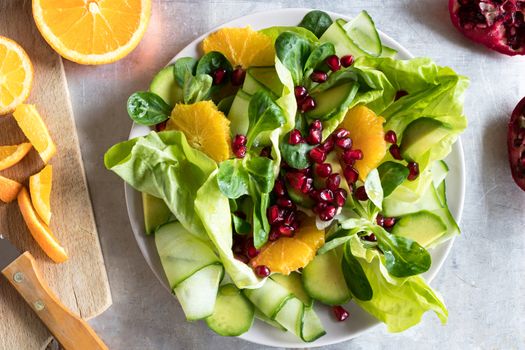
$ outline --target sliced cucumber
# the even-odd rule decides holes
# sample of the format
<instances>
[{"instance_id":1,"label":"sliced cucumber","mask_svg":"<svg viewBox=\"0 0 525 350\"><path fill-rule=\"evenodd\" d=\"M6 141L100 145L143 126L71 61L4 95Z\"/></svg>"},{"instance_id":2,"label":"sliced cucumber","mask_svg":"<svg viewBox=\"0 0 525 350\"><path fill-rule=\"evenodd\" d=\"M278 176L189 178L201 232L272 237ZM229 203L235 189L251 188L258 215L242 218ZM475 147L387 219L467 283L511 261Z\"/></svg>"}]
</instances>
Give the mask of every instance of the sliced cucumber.
<instances>
[{"instance_id":1,"label":"sliced cucumber","mask_svg":"<svg viewBox=\"0 0 525 350\"><path fill-rule=\"evenodd\" d=\"M274 319L276 315L288 299L293 298L293 294L284 287L271 279L269 277L261 288L255 289L244 289L243 292L250 301L264 314L268 317Z\"/></svg>"},{"instance_id":2,"label":"sliced cucumber","mask_svg":"<svg viewBox=\"0 0 525 350\"><path fill-rule=\"evenodd\" d=\"M411 239L415 241L424 247L428 247L437 239L447 232L447 227L439 216L426 210L415 213L406 215L400 218L394 227L391 233Z\"/></svg>"},{"instance_id":3,"label":"sliced cucumber","mask_svg":"<svg viewBox=\"0 0 525 350\"><path fill-rule=\"evenodd\" d=\"M445 179L449 171L448 165L443 161L441 160L433 163L432 166L431 170L433 181L434 186L439 186Z\"/></svg>"},{"instance_id":4,"label":"sliced cucumber","mask_svg":"<svg viewBox=\"0 0 525 350\"><path fill-rule=\"evenodd\" d=\"M246 135L249 125L249 119L248 112L251 95L247 94L247 93L240 89L237 93L234 99L228 114L228 118L231 122L230 124L231 134L234 136L238 134Z\"/></svg>"},{"instance_id":5,"label":"sliced cucumber","mask_svg":"<svg viewBox=\"0 0 525 350\"><path fill-rule=\"evenodd\" d=\"M210 329L222 336L237 336L242 334L249 330L253 324L254 314L254 307L234 284L227 284L220 287L217 297L214 310L212 315L206 318L206 323Z\"/></svg>"},{"instance_id":6,"label":"sliced cucumber","mask_svg":"<svg viewBox=\"0 0 525 350\"><path fill-rule=\"evenodd\" d=\"M313 302L312 298L308 295L304 289L302 282L302 275L296 272L293 272L288 275L277 274L273 274L271 277L274 281L278 283L292 293L304 304L308 306L311 306Z\"/></svg>"},{"instance_id":7,"label":"sliced cucumber","mask_svg":"<svg viewBox=\"0 0 525 350\"><path fill-rule=\"evenodd\" d=\"M206 318L213 314L216 301L219 284L223 274L223 269L222 265L209 265L198 271L186 279L173 290L183 309L186 316L187 320L192 321Z\"/></svg>"},{"instance_id":8,"label":"sliced cucumber","mask_svg":"<svg viewBox=\"0 0 525 350\"><path fill-rule=\"evenodd\" d=\"M174 74L174 65L169 65L157 73L153 79L150 85L149 90L154 93L161 97L167 104L173 107L175 106L175 104L183 100L183 92L176 82Z\"/></svg>"},{"instance_id":9,"label":"sliced cucumber","mask_svg":"<svg viewBox=\"0 0 525 350\"><path fill-rule=\"evenodd\" d=\"M322 336L326 334L326 332L319 318L313 309L313 307L306 307L305 305L303 316L301 332L301 339L306 342L312 342L316 340Z\"/></svg>"},{"instance_id":10,"label":"sliced cucumber","mask_svg":"<svg viewBox=\"0 0 525 350\"><path fill-rule=\"evenodd\" d=\"M171 288L175 287L198 271L206 266L219 263L219 260L210 247L204 242L190 233L179 222L173 222L162 226L158 229L155 235L155 241L162 265Z\"/></svg>"},{"instance_id":11,"label":"sliced cucumber","mask_svg":"<svg viewBox=\"0 0 525 350\"><path fill-rule=\"evenodd\" d=\"M142 193L142 197L144 217L145 230L148 235L154 232L160 226L174 219L174 215L172 214L170 210L162 199L155 197L146 193Z\"/></svg>"},{"instance_id":12,"label":"sliced cucumber","mask_svg":"<svg viewBox=\"0 0 525 350\"><path fill-rule=\"evenodd\" d=\"M365 56L367 53L360 49L348 36L346 32L343 27L347 23L343 19L338 19L331 25L319 39L320 43L328 42L332 43L335 48L336 54L340 57L347 55L352 55L355 57Z\"/></svg>"},{"instance_id":13,"label":"sliced cucumber","mask_svg":"<svg viewBox=\"0 0 525 350\"><path fill-rule=\"evenodd\" d=\"M401 155L406 159L410 161L417 161L433 147L444 138L450 135L450 129L446 127L443 123L434 119L425 117L417 119L409 124L403 133L403 136L400 147Z\"/></svg>"},{"instance_id":14,"label":"sliced cucumber","mask_svg":"<svg viewBox=\"0 0 525 350\"><path fill-rule=\"evenodd\" d=\"M217 108L226 115L228 115L232 105L235 98L235 95L231 95L220 100L218 104L217 103Z\"/></svg>"},{"instance_id":15,"label":"sliced cucumber","mask_svg":"<svg viewBox=\"0 0 525 350\"><path fill-rule=\"evenodd\" d=\"M349 82L331 88L318 93L312 96L316 102L316 108L315 108L306 114L308 118L315 119L327 120L342 111L346 111L351 102L352 102L359 87L358 83Z\"/></svg>"},{"instance_id":16,"label":"sliced cucumber","mask_svg":"<svg viewBox=\"0 0 525 350\"><path fill-rule=\"evenodd\" d=\"M298 299L293 297L287 300L283 306L275 316L275 320L289 331L294 334L300 337L301 333L303 316L304 310L304 304Z\"/></svg>"},{"instance_id":17,"label":"sliced cucumber","mask_svg":"<svg viewBox=\"0 0 525 350\"><path fill-rule=\"evenodd\" d=\"M285 328L276 321L263 314L259 309L255 308L255 317L260 320L276 328L285 332L287 331L286 328Z\"/></svg>"},{"instance_id":18,"label":"sliced cucumber","mask_svg":"<svg viewBox=\"0 0 525 350\"><path fill-rule=\"evenodd\" d=\"M306 291L312 298L320 301L328 305L339 305L348 302L351 298L351 294L346 284L341 267L341 262L342 256L337 248L326 253L316 256L303 270L303 284Z\"/></svg>"},{"instance_id":19,"label":"sliced cucumber","mask_svg":"<svg viewBox=\"0 0 525 350\"><path fill-rule=\"evenodd\" d=\"M374 23L372 19L366 11L361 11L357 16L345 24L343 28L346 32L348 36L355 44L358 47L369 55L377 57L381 55L382 51L382 46L380 38Z\"/></svg>"},{"instance_id":20,"label":"sliced cucumber","mask_svg":"<svg viewBox=\"0 0 525 350\"><path fill-rule=\"evenodd\" d=\"M247 74L248 75L267 88L273 93L277 96L282 96L284 86L281 82L275 69L275 67L253 67L248 69ZM246 92L250 93L250 92L242 87Z\"/></svg>"},{"instance_id":21,"label":"sliced cucumber","mask_svg":"<svg viewBox=\"0 0 525 350\"><path fill-rule=\"evenodd\" d=\"M394 49L383 45L382 48L381 57L395 58L396 54L397 56L398 51Z\"/></svg>"}]
</instances>

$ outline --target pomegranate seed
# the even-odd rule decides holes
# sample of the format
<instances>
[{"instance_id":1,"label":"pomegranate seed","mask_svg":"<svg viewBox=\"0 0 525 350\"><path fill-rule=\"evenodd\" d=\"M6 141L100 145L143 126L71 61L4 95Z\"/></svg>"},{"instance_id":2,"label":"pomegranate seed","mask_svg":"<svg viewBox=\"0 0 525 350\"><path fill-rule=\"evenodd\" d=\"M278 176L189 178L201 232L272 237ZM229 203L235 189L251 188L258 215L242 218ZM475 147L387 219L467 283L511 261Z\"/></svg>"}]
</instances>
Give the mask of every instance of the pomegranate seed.
<instances>
[{"instance_id":1,"label":"pomegranate seed","mask_svg":"<svg viewBox=\"0 0 525 350\"><path fill-rule=\"evenodd\" d=\"M232 73L231 79L232 85L237 86L238 86L242 85L245 79L246 73L246 71L240 67L237 67Z\"/></svg>"},{"instance_id":2,"label":"pomegranate seed","mask_svg":"<svg viewBox=\"0 0 525 350\"><path fill-rule=\"evenodd\" d=\"M393 158L397 160L403 160L403 158L401 155L399 146L396 144L394 144L390 146L389 151Z\"/></svg>"},{"instance_id":3,"label":"pomegranate seed","mask_svg":"<svg viewBox=\"0 0 525 350\"><path fill-rule=\"evenodd\" d=\"M336 213L336 207L332 205L327 205L325 209L319 214L319 218L323 221L329 221L333 219Z\"/></svg>"},{"instance_id":4,"label":"pomegranate seed","mask_svg":"<svg viewBox=\"0 0 525 350\"><path fill-rule=\"evenodd\" d=\"M342 66L346 68L352 65L354 61L354 57L351 55L344 55L346 56L342 56L340 60Z\"/></svg>"},{"instance_id":5,"label":"pomegranate seed","mask_svg":"<svg viewBox=\"0 0 525 350\"><path fill-rule=\"evenodd\" d=\"M326 153L330 153L334 148L335 144L334 145L334 141L332 137L328 137L322 145L321 143L321 146Z\"/></svg>"},{"instance_id":6,"label":"pomegranate seed","mask_svg":"<svg viewBox=\"0 0 525 350\"><path fill-rule=\"evenodd\" d=\"M227 77L227 73L226 69L222 68L218 68L212 73L213 83L215 85L219 85L224 82L226 77Z\"/></svg>"},{"instance_id":7,"label":"pomegranate seed","mask_svg":"<svg viewBox=\"0 0 525 350\"><path fill-rule=\"evenodd\" d=\"M301 188L301 192L305 194L309 193L313 188L313 179L311 178L306 178Z\"/></svg>"},{"instance_id":8,"label":"pomegranate seed","mask_svg":"<svg viewBox=\"0 0 525 350\"><path fill-rule=\"evenodd\" d=\"M419 175L419 167L418 163L414 162L409 162L407 166L407 167L409 170L409 174L407 178L410 181L414 181Z\"/></svg>"},{"instance_id":9,"label":"pomegranate seed","mask_svg":"<svg viewBox=\"0 0 525 350\"><path fill-rule=\"evenodd\" d=\"M378 214L376 218L376 221L377 225L381 226L382 228L384 225L384 217L380 214Z\"/></svg>"},{"instance_id":10,"label":"pomegranate seed","mask_svg":"<svg viewBox=\"0 0 525 350\"><path fill-rule=\"evenodd\" d=\"M294 233L294 228L288 225L283 224L281 225L280 225L278 229L279 229L279 233L283 236L289 237L293 235Z\"/></svg>"},{"instance_id":11,"label":"pomegranate seed","mask_svg":"<svg viewBox=\"0 0 525 350\"><path fill-rule=\"evenodd\" d=\"M339 188L334 191L334 196L336 205L339 207L343 207L345 205L347 197L347 192L345 189Z\"/></svg>"},{"instance_id":12,"label":"pomegranate seed","mask_svg":"<svg viewBox=\"0 0 525 350\"><path fill-rule=\"evenodd\" d=\"M314 188L315 189L312 189L309 193L309 197L313 200L317 202L318 201L318 197L319 191Z\"/></svg>"},{"instance_id":13,"label":"pomegranate seed","mask_svg":"<svg viewBox=\"0 0 525 350\"><path fill-rule=\"evenodd\" d=\"M396 144L397 142L397 137L396 133L392 130L390 130L385 134L385 138L384 136L385 141L392 144Z\"/></svg>"},{"instance_id":14,"label":"pomegranate seed","mask_svg":"<svg viewBox=\"0 0 525 350\"><path fill-rule=\"evenodd\" d=\"M329 203L333 201L334 197L333 192L329 189L324 189L320 191L318 195L319 200L325 202Z\"/></svg>"},{"instance_id":15,"label":"pomegranate seed","mask_svg":"<svg viewBox=\"0 0 525 350\"><path fill-rule=\"evenodd\" d=\"M266 157L272 159L274 159L271 156L271 147L267 146L267 147L262 148L260 154L261 157Z\"/></svg>"},{"instance_id":16,"label":"pomegranate seed","mask_svg":"<svg viewBox=\"0 0 525 350\"><path fill-rule=\"evenodd\" d=\"M332 191L334 191L338 189L340 185L341 181L341 176L337 173L329 175L329 176L326 180L326 187Z\"/></svg>"},{"instance_id":17,"label":"pomegranate seed","mask_svg":"<svg viewBox=\"0 0 525 350\"><path fill-rule=\"evenodd\" d=\"M255 257L259 254L259 252L254 246L250 246L247 251L247 256L251 259Z\"/></svg>"},{"instance_id":18,"label":"pomegranate seed","mask_svg":"<svg viewBox=\"0 0 525 350\"><path fill-rule=\"evenodd\" d=\"M276 202L279 207L284 208L293 208L294 206L294 204L291 199L282 197L280 198L278 198Z\"/></svg>"},{"instance_id":19,"label":"pomegranate seed","mask_svg":"<svg viewBox=\"0 0 525 350\"><path fill-rule=\"evenodd\" d=\"M270 241L276 241L280 236L280 235L279 231L277 227L273 227L270 232L268 239Z\"/></svg>"},{"instance_id":20,"label":"pomegranate seed","mask_svg":"<svg viewBox=\"0 0 525 350\"><path fill-rule=\"evenodd\" d=\"M282 180L281 179L277 179L275 182L273 190L276 195L279 196L284 196L286 193L286 189L284 184Z\"/></svg>"},{"instance_id":21,"label":"pomegranate seed","mask_svg":"<svg viewBox=\"0 0 525 350\"><path fill-rule=\"evenodd\" d=\"M349 316L349 314L342 306L338 305L332 307L333 313L337 321L341 322L346 320Z\"/></svg>"},{"instance_id":22,"label":"pomegranate seed","mask_svg":"<svg viewBox=\"0 0 525 350\"><path fill-rule=\"evenodd\" d=\"M257 265L254 270L257 275L261 277L267 277L269 276L271 272L270 270L267 266L263 265Z\"/></svg>"},{"instance_id":23,"label":"pomegranate seed","mask_svg":"<svg viewBox=\"0 0 525 350\"><path fill-rule=\"evenodd\" d=\"M237 148L232 149L236 157L239 158L244 158L246 154L247 149L246 146L241 146Z\"/></svg>"},{"instance_id":24,"label":"pomegranate seed","mask_svg":"<svg viewBox=\"0 0 525 350\"><path fill-rule=\"evenodd\" d=\"M316 174L321 177L327 177L331 174L332 170L332 168L330 164L326 163L322 163L322 164L317 165L315 169Z\"/></svg>"},{"instance_id":25,"label":"pomegranate seed","mask_svg":"<svg viewBox=\"0 0 525 350\"><path fill-rule=\"evenodd\" d=\"M297 100L299 100L307 96L307 91L305 87L303 86L296 86L294 89L294 94Z\"/></svg>"},{"instance_id":26,"label":"pomegranate seed","mask_svg":"<svg viewBox=\"0 0 525 350\"><path fill-rule=\"evenodd\" d=\"M307 176L311 176L312 172L312 168L311 167L307 167L307 168L296 170L299 172Z\"/></svg>"},{"instance_id":27,"label":"pomegranate seed","mask_svg":"<svg viewBox=\"0 0 525 350\"><path fill-rule=\"evenodd\" d=\"M316 119L311 123L310 128L311 129L322 131L323 128L322 123L320 120Z\"/></svg>"},{"instance_id":28,"label":"pomegranate seed","mask_svg":"<svg viewBox=\"0 0 525 350\"><path fill-rule=\"evenodd\" d=\"M300 131L297 129L295 129L290 132L289 137L288 143L291 145L294 145L305 142L302 136Z\"/></svg>"},{"instance_id":29,"label":"pomegranate seed","mask_svg":"<svg viewBox=\"0 0 525 350\"><path fill-rule=\"evenodd\" d=\"M313 207L312 211L317 214L320 214L326 209L327 205L327 204L323 202L319 202Z\"/></svg>"},{"instance_id":30,"label":"pomegranate seed","mask_svg":"<svg viewBox=\"0 0 525 350\"><path fill-rule=\"evenodd\" d=\"M278 205L272 205L269 209L268 207L268 211L267 215L269 223L272 225L274 224L282 221L282 211L279 207Z\"/></svg>"},{"instance_id":31,"label":"pomegranate seed","mask_svg":"<svg viewBox=\"0 0 525 350\"><path fill-rule=\"evenodd\" d=\"M393 227L395 225L396 219L393 217L388 217L384 218L384 227L389 228Z\"/></svg>"},{"instance_id":32,"label":"pomegranate seed","mask_svg":"<svg viewBox=\"0 0 525 350\"><path fill-rule=\"evenodd\" d=\"M325 61L329 68L334 72L340 70L341 66L341 64L338 56L336 55L331 55L326 58Z\"/></svg>"},{"instance_id":33,"label":"pomegranate seed","mask_svg":"<svg viewBox=\"0 0 525 350\"><path fill-rule=\"evenodd\" d=\"M304 113L314 109L316 106L316 104L314 100L311 96L307 96L301 102L299 107L300 111Z\"/></svg>"},{"instance_id":34,"label":"pomegranate seed","mask_svg":"<svg viewBox=\"0 0 525 350\"><path fill-rule=\"evenodd\" d=\"M288 181L292 187L293 188L297 190L301 190L301 188L307 177L303 174L298 172L290 172L286 174L286 177Z\"/></svg>"},{"instance_id":35,"label":"pomegranate seed","mask_svg":"<svg viewBox=\"0 0 525 350\"><path fill-rule=\"evenodd\" d=\"M248 257L238 254L240 255L235 255L235 259L236 259L246 264L250 261L249 260Z\"/></svg>"},{"instance_id":36,"label":"pomegranate seed","mask_svg":"<svg viewBox=\"0 0 525 350\"><path fill-rule=\"evenodd\" d=\"M160 123L155 125L155 130L158 132L164 131L166 127L167 121L167 120Z\"/></svg>"},{"instance_id":37,"label":"pomegranate seed","mask_svg":"<svg viewBox=\"0 0 525 350\"><path fill-rule=\"evenodd\" d=\"M352 146L352 141L350 138L346 137L347 138L338 138L335 143L339 147L346 150L351 148Z\"/></svg>"},{"instance_id":38,"label":"pomegranate seed","mask_svg":"<svg viewBox=\"0 0 525 350\"><path fill-rule=\"evenodd\" d=\"M245 146L247 141L246 136L241 134L237 134L234 139L233 142L233 148L237 148L243 146Z\"/></svg>"},{"instance_id":39,"label":"pomegranate seed","mask_svg":"<svg viewBox=\"0 0 525 350\"><path fill-rule=\"evenodd\" d=\"M346 159L351 160L359 160L363 159L363 154L361 150L357 149L355 150L345 150L343 154L343 161L347 162L346 161Z\"/></svg>"},{"instance_id":40,"label":"pomegranate seed","mask_svg":"<svg viewBox=\"0 0 525 350\"><path fill-rule=\"evenodd\" d=\"M316 145L320 143L322 138L322 134L321 130L313 129L311 128L307 137L306 140L310 145Z\"/></svg>"},{"instance_id":41,"label":"pomegranate seed","mask_svg":"<svg viewBox=\"0 0 525 350\"><path fill-rule=\"evenodd\" d=\"M364 186L361 186L357 188L355 192L355 197L360 201L365 201L369 199Z\"/></svg>"},{"instance_id":42,"label":"pomegranate seed","mask_svg":"<svg viewBox=\"0 0 525 350\"><path fill-rule=\"evenodd\" d=\"M284 224L294 227L292 225L294 224L296 217L295 212L292 210L291 210L285 215Z\"/></svg>"},{"instance_id":43,"label":"pomegranate seed","mask_svg":"<svg viewBox=\"0 0 525 350\"><path fill-rule=\"evenodd\" d=\"M395 101L396 101L405 96L409 93L403 90L400 90L396 92Z\"/></svg>"},{"instance_id":44,"label":"pomegranate seed","mask_svg":"<svg viewBox=\"0 0 525 350\"><path fill-rule=\"evenodd\" d=\"M359 174L357 170L351 166L349 165L347 165L344 170L344 176L348 183L351 184L355 183L358 179Z\"/></svg>"},{"instance_id":45,"label":"pomegranate seed","mask_svg":"<svg viewBox=\"0 0 525 350\"><path fill-rule=\"evenodd\" d=\"M328 78L328 74L322 71L315 71L310 75L310 79L315 82L317 83L321 83L325 82Z\"/></svg>"},{"instance_id":46,"label":"pomegranate seed","mask_svg":"<svg viewBox=\"0 0 525 350\"><path fill-rule=\"evenodd\" d=\"M369 234L371 235L365 236L362 238L367 241L373 242L377 241L377 239L373 233Z\"/></svg>"},{"instance_id":47,"label":"pomegranate seed","mask_svg":"<svg viewBox=\"0 0 525 350\"><path fill-rule=\"evenodd\" d=\"M344 138L348 136L350 134L349 131L343 128L340 128L336 130L335 131L333 134L336 138Z\"/></svg>"},{"instance_id":48,"label":"pomegranate seed","mask_svg":"<svg viewBox=\"0 0 525 350\"><path fill-rule=\"evenodd\" d=\"M315 162L319 164L324 162L326 160L326 156L327 156L325 152L322 148L318 147L316 147L309 151L310 158Z\"/></svg>"}]
</instances>

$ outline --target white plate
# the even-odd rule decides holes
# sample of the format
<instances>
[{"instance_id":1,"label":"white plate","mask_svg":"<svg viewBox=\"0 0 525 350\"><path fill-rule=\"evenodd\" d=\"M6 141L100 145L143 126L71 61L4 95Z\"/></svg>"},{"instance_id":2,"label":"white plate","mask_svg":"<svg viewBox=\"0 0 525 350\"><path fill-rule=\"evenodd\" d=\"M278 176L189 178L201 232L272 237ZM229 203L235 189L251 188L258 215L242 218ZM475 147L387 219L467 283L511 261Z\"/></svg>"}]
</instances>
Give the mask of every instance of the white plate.
<instances>
[{"instance_id":1,"label":"white plate","mask_svg":"<svg viewBox=\"0 0 525 350\"><path fill-rule=\"evenodd\" d=\"M347 307L352 317L344 322L335 322L328 307L316 306L316 310L325 327L327 334L313 343L305 343L290 333L283 332L256 320L252 328L239 338L252 342L270 346L283 347L289 347L323 346L345 341L355 337L381 323L354 304L350 303ZM273 26L286 26L297 25L310 9L283 9L257 13L236 19L210 31L193 41L175 56L170 63L174 62L177 58L187 56L198 57L203 55L198 46L204 38L221 27L244 27L249 25L257 30ZM167 289L168 284L158 256L153 237L145 235L141 196L137 191L126 185L125 192L128 211L132 228L138 244L149 266ZM457 141L447 159L450 170L447 180L447 193L450 210L459 223L463 207L465 177L463 152L461 141ZM433 263L431 269L424 274L425 278L429 281L433 279L441 267L451 248L454 240L452 239L431 251ZM384 44L398 50L398 58L407 59L414 57L394 40L380 32L381 38ZM134 124L129 138L143 136L151 130L147 127ZM334 18L342 18L348 20L348 16L327 12Z\"/></svg>"}]
</instances>

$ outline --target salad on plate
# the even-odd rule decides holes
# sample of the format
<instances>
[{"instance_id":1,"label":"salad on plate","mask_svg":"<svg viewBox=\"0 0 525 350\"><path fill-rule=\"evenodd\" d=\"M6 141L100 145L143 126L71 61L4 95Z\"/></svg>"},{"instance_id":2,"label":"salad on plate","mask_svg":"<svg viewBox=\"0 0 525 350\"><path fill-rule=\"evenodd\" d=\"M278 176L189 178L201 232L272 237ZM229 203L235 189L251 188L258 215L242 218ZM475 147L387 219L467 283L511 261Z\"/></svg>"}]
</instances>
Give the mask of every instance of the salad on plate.
<instances>
[{"instance_id":1,"label":"salad on plate","mask_svg":"<svg viewBox=\"0 0 525 350\"><path fill-rule=\"evenodd\" d=\"M314 304L329 306L338 322L350 317L344 305L351 301L385 324L390 332L400 332L418 323L425 312L432 310L444 324L449 314L440 295L421 277L432 265L430 250L460 233L458 225L448 209L446 193L447 164L443 161L468 122L463 114L463 95L469 80L427 58L396 59L397 51L383 44L370 16L365 10L351 20L334 19L318 10L309 12L297 26L278 26L256 31L250 28L222 28L203 39L201 57L181 57L156 74L148 90L131 94L126 108L133 122L151 127L151 133L112 146L105 155L105 166L142 194L146 234L154 239L165 275L188 320L204 320L213 331L223 336L238 336L249 330L256 318L310 343L327 333L322 323Z\"/></svg>"}]
</instances>

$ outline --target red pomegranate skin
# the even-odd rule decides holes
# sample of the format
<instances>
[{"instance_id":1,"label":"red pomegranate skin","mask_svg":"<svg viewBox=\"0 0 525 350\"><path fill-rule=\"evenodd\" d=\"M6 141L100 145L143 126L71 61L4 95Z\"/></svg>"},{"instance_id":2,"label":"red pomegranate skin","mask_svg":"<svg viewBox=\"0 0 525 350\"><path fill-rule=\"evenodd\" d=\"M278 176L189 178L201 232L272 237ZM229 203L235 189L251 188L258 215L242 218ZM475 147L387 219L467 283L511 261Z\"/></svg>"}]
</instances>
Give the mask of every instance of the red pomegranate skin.
<instances>
[{"instance_id":1,"label":"red pomegranate skin","mask_svg":"<svg viewBox=\"0 0 525 350\"><path fill-rule=\"evenodd\" d=\"M508 126L508 153L512 176L517 185L525 192L525 96L516 106L511 116Z\"/></svg>"}]
</instances>

